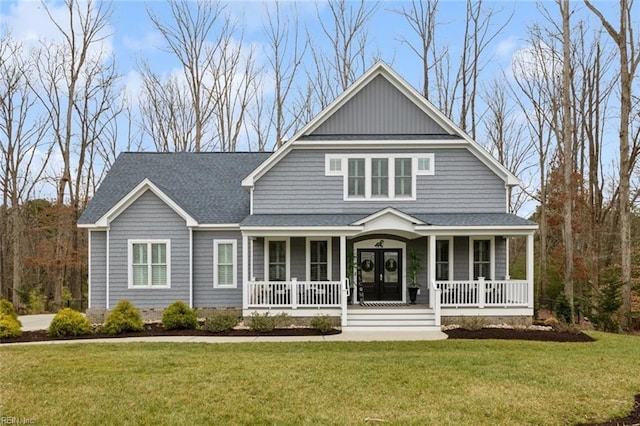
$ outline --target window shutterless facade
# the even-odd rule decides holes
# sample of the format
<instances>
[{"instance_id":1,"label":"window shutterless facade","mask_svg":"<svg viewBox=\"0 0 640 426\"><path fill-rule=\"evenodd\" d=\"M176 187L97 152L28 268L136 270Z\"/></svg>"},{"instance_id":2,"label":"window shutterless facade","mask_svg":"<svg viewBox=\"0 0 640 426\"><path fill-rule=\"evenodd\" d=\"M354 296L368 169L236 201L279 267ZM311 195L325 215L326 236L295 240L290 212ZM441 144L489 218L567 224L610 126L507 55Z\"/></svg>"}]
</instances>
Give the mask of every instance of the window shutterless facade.
<instances>
[{"instance_id":1,"label":"window shutterless facade","mask_svg":"<svg viewBox=\"0 0 640 426\"><path fill-rule=\"evenodd\" d=\"M233 288L237 287L237 240L214 240L213 254L214 258L214 288Z\"/></svg>"},{"instance_id":2,"label":"window shutterless facade","mask_svg":"<svg viewBox=\"0 0 640 426\"><path fill-rule=\"evenodd\" d=\"M310 240L308 244L309 262L309 279L312 281L328 281L330 278L330 240Z\"/></svg>"},{"instance_id":3,"label":"window shutterless facade","mask_svg":"<svg viewBox=\"0 0 640 426\"><path fill-rule=\"evenodd\" d=\"M417 189L416 191L417 176L434 175L434 154L383 154L360 154L356 155L340 154L325 154L325 176L339 176L343 177L344 195L344 201L378 201L382 199L395 199L416 200Z\"/></svg>"},{"instance_id":4,"label":"window shutterless facade","mask_svg":"<svg viewBox=\"0 0 640 426\"><path fill-rule=\"evenodd\" d=\"M483 240L473 240L473 279L476 280L480 277L483 277L487 279L491 279L491 241L482 239Z\"/></svg>"},{"instance_id":5,"label":"window shutterless facade","mask_svg":"<svg viewBox=\"0 0 640 426\"><path fill-rule=\"evenodd\" d=\"M167 240L128 240L129 288L166 288L170 287L170 242Z\"/></svg>"},{"instance_id":6,"label":"window shutterless facade","mask_svg":"<svg viewBox=\"0 0 640 426\"><path fill-rule=\"evenodd\" d=\"M448 281L450 278L450 240L436 240L436 281Z\"/></svg>"},{"instance_id":7,"label":"window shutterless facade","mask_svg":"<svg viewBox=\"0 0 640 426\"><path fill-rule=\"evenodd\" d=\"M268 259L266 275L267 275L269 281L288 281L289 269L289 265L288 240L277 240L266 240L266 246Z\"/></svg>"}]
</instances>

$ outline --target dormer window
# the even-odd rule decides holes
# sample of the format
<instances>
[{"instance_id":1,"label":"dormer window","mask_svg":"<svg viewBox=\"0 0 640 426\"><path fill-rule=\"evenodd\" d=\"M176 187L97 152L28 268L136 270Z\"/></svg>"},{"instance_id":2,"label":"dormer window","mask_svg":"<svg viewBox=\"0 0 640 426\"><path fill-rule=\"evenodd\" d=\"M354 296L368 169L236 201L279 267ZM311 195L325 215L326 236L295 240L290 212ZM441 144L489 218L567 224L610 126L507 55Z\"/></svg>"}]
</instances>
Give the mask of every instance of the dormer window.
<instances>
[{"instance_id":1,"label":"dormer window","mask_svg":"<svg viewBox=\"0 0 640 426\"><path fill-rule=\"evenodd\" d=\"M376 201L394 199L416 200L416 175L434 175L434 154L386 154L382 156L378 154L326 154L325 176L343 176L344 200L365 201Z\"/></svg>"}]
</instances>

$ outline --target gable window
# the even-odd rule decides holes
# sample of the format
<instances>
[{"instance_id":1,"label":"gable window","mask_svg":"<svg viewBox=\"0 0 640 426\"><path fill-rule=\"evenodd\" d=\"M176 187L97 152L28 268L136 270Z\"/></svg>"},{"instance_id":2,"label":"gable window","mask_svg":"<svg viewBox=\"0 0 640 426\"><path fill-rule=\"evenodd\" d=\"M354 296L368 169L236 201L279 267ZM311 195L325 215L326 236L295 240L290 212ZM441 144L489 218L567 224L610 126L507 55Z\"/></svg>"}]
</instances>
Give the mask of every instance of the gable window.
<instances>
[{"instance_id":1,"label":"gable window","mask_svg":"<svg viewBox=\"0 0 640 426\"><path fill-rule=\"evenodd\" d=\"M213 252L214 262L214 288L225 288L223 287L233 288L237 287L237 240L214 240Z\"/></svg>"},{"instance_id":2,"label":"gable window","mask_svg":"<svg viewBox=\"0 0 640 426\"><path fill-rule=\"evenodd\" d=\"M395 158L395 196L409 197L412 196L412 158Z\"/></svg>"},{"instance_id":3,"label":"gable window","mask_svg":"<svg viewBox=\"0 0 640 426\"><path fill-rule=\"evenodd\" d=\"M312 281L329 281L331 277L331 239L313 240L307 239L307 257L308 261L307 274L308 279Z\"/></svg>"},{"instance_id":4,"label":"gable window","mask_svg":"<svg viewBox=\"0 0 640 426\"><path fill-rule=\"evenodd\" d=\"M348 159L348 193L350 197L365 197L365 159L359 158Z\"/></svg>"},{"instance_id":5,"label":"gable window","mask_svg":"<svg viewBox=\"0 0 640 426\"><path fill-rule=\"evenodd\" d=\"M129 276L129 288L166 288L170 287L170 252L168 240L128 240Z\"/></svg>"},{"instance_id":6,"label":"gable window","mask_svg":"<svg viewBox=\"0 0 640 426\"><path fill-rule=\"evenodd\" d=\"M266 243L268 263L267 264L267 276L269 281L288 281L288 240L267 240Z\"/></svg>"},{"instance_id":7,"label":"gable window","mask_svg":"<svg viewBox=\"0 0 640 426\"><path fill-rule=\"evenodd\" d=\"M436 240L436 281L448 281L450 278L450 261L449 257L450 241L448 240Z\"/></svg>"},{"instance_id":8,"label":"gable window","mask_svg":"<svg viewBox=\"0 0 640 426\"><path fill-rule=\"evenodd\" d=\"M491 240L473 240L473 279L476 280L480 277L491 278Z\"/></svg>"},{"instance_id":9,"label":"gable window","mask_svg":"<svg viewBox=\"0 0 640 426\"><path fill-rule=\"evenodd\" d=\"M389 193L389 188L388 158L373 158L371 161L372 166L371 175L371 195L374 197L388 197Z\"/></svg>"},{"instance_id":10,"label":"gable window","mask_svg":"<svg viewBox=\"0 0 640 426\"><path fill-rule=\"evenodd\" d=\"M417 176L427 176L434 175L434 154L417 153L413 154L383 154L370 154L364 153L351 158L348 154L325 154L325 176L338 176L343 178L344 200L369 201L379 201L383 199L391 199L416 200L416 188Z\"/></svg>"}]
</instances>

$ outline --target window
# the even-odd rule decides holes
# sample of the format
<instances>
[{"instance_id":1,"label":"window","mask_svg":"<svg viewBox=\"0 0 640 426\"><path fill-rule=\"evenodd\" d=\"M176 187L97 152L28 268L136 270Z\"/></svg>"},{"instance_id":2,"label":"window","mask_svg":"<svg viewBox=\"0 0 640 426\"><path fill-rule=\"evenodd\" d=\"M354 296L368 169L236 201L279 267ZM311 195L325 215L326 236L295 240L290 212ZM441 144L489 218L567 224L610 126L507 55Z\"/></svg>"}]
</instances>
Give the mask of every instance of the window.
<instances>
[{"instance_id":1,"label":"window","mask_svg":"<svg viewBox=\"0 0 640 426\"><path fill-rule=\"evenodd\" d=\"M491 244L490 240L473 240L473 279L476 280L480 277L491 278L491 254L490 252Z\"/></svg>"},{"instance_id":2,"label":"window","mask_svg":"<svg viewBox=\"0 0 640 426\"><path fill-rule=\"evenodd\" d=\"M348 193L350 197L365 197L365 160L360 158L356 159L348 159Z\"/></svg>"},{"instance_id":3,"label":"window","mask_svg":"<svg viewBox=\"0 0 640 426\"><path fill-rule=\"evenodd\" d=\"M309 280L314 281L326 281L330 280L331 272L331 239L326 239L324 240L308 240L307 251L309 260L307 274Z\"/></svg>"},{"instance_id":4,"label":"window","mask_svg":"<svg viewBox=\"0 0 640 426\"><path fill-rule=\"evenodd\" d=\"M214 240L213 252L214 262L214 288L229 287L233 288L237 287L237 240Z\"/></svg>"},{"instance_id":5,"label":"window","mask_svg":"<svg viewBox=\"0 0 640 426\"><path fill-rule=\"evenodd\" d=\"M359 154L357 158L350 157L346 154L325 154L325 176L343 177L343 188L344 200L371 201L377 201L396 198L414 200L416 199L417 176L429 176L434 175L434 154L425 153L407 154L385 154L383 159L380 154L365 153Z\"/></svg>"},{"instance_id":6,"label":"window","mask_svg":"<svg viewBox=\"0 0 640 426\"><path fill-rule=\"evenodd\" d=\"M411 168L412 158L395 158L395 196L405 196L410 197L412 194L412 166Z\"/></svg>"},{"instance_id":7,"label":"window","mask_svg":"<svg viewBox=\"0 0 640 426\"><path fill-rule=\"evenodd\" d=\"M449 256L450 240L436 240L436 281L447 281L450 279L449 270Z\"/></svg>"},{"instance_id":8,"label":"window","mask_svg":"<svg viewBox=\"0 0 640 426\"><path fill-rule=\"evenodd\" d=\"M268 281L287 281L287 240L267 240L268 260Z\"/></svg>"},{"instance_id":9,"label":"window","mask_svg":"<svg viewBox=\"0 0 640 426\"><path fill-rule=\"evenodd\" d=\"M128 240L129 252L129 288L135 288L152 287L157 288L166 287L170 287L170 280L169 241L165 240L150 240L146 241L136 240Z\"/></svg>"},{"instance_id":10,"label":"window","mask_svg":"<svg viewBox=\"0 0 640 426\"><path fill-rule=\"evenodd\" d=\"M373 158L371 161L372 167L371 176L371 192L373 197L388 197L389 190L388 185L388 159L384 158Z\"/></svg>"}]
</instances>

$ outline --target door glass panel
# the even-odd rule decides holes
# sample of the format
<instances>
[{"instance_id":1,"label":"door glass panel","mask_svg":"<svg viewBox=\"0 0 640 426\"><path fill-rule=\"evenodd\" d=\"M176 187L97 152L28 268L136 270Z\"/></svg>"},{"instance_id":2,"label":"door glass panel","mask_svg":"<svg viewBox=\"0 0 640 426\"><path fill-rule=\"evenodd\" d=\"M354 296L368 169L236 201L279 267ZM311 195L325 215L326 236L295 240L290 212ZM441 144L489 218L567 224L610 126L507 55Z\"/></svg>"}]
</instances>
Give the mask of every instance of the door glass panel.
<instances>
[{"instance_id":1,"label":"door glass panel","mask_svg":"<svg viewBox=\"0 0 640 426\"><path fill-rule=\"evenodd\" d=\"M399 261L397 252L384 252L384 281L387 283L396 283L399 281L398 277L399 269Z\"/></svg>"},{"instance_id":2,"label":"door glass panel","mask_svg":"<svg viewBox=\"0 0 640 426\"><path fill-rule=\"evenodd\" d=\"M363 282L371 283L376 281L375 276L375 252L363 251L361 254L360 264L362 281Z\"/></svg>"}]
</instances>

